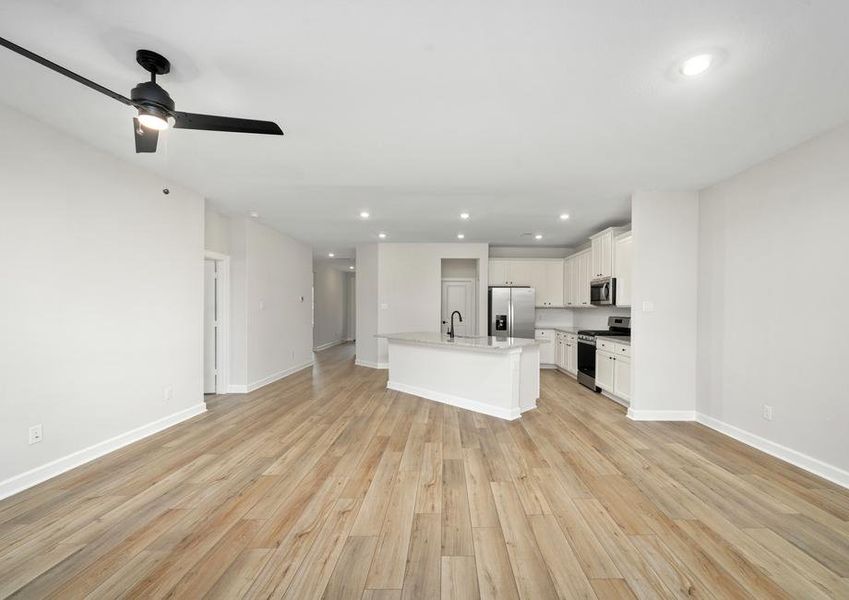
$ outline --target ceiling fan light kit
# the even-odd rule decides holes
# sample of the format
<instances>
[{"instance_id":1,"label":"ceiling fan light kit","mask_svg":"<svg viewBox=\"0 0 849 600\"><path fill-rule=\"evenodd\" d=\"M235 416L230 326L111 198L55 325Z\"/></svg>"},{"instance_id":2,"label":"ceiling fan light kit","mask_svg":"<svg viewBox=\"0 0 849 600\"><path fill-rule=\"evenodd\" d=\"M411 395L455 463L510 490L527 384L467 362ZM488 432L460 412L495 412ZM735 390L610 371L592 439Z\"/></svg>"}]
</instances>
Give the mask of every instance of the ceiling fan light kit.
<instances>
[{"instance_id":1,"label":"ceiling fan light kit","mask_svg":"<svg viewBox=\"0 0 849 600\"><path fill-rule=\"evenodd\" d=\"M150 80L136 85L131 91L129 99L117 93L5 39L0 37L0 45L124 104L135 108L139 113L132 119L136 153L156 152L159 131L170 128L275 135L284 135L279 126L275 122L181 112L175 110L175 103L166 90L156 82L156 77L170 72L170 62L158 53L143 49L137 50L136 59L139 65L150 73Z\"/></svg>"}]
</instances>

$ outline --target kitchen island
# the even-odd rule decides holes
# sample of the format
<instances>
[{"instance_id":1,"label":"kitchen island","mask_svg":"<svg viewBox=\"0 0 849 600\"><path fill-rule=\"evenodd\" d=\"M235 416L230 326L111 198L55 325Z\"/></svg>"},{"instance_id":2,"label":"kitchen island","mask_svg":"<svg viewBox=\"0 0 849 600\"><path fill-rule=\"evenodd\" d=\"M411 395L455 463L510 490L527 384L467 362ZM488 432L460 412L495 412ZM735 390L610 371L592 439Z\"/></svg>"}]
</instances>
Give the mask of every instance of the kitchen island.
<instances>
[{"instance_id":1,"label":"kitchen island","mask_svg":"<svg viewBox=\"0 0 849 600\"><path fill-rule=\"evenodd\" d=\"M376 335L388 341L389 373L387 388L508 420L516 419L525 411L535 408L539 393L540 343L548 342L533 339L492 337L454 337L435 332L408 332Z\"/></svg>"}]
</instances>

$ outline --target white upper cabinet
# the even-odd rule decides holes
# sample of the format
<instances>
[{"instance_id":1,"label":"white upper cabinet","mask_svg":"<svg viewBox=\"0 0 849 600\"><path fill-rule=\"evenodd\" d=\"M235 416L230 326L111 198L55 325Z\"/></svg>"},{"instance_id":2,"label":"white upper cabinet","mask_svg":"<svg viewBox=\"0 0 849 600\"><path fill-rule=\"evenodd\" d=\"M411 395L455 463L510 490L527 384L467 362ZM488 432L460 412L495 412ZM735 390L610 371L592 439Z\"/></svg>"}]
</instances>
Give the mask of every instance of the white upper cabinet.
<instances>
[{"instance_id":1,"label":"white upper cabinet","mask_svg":"<svg viewBox=\"0 0 849 600\"><path fill-rule=\"evenodd\" d=\"M535 297L536 307L563 307L563 259L489 259L489 285L494 286L504 285L509 286L529 286L534 288L536 292Z\"/></svg>"},{"instance_id":2,"label":"white upper cabinet","mask_svg":"<svg viewBox=\"0 0 849 600\"><path fill-rule=\"evenodd\" d=\"M496 260L489 260L489 286L499 286L510 285L508 268L510 264L506 261Z\"/></svg>"},{"instance_id":3,"label":"white upper cabinet","mask_svg":"<svg viewBox=\"0 0 849 600\"><path fill-rule=\"evenodd\" d=\"M577 308L591 307L590 298L591 250L586 250L570 256L565 259L563 273L564 280L563 287L563 306Z\"/></svg>"},{"instance_id":4,"label":"white upper cabinet","mask_svg":"<svg viewBox=\"0 0 849 600\"><path fill-rule=\"evenodd\" d=\"M573 285L572 273L574 268L574 262L571 258L567 258L564 262L563 272L562 276L563 280L563 305L568 308L574 306Z\"/></svg>"},{"instance_id":5,"label":"white upper cabinet","mask_svg":"<svg viewBox=\"0 0 849 600\"><path fill-rule=\"evenodd\" d=\"M578 281L578 292L579 306L584 307L592 307L590 300L590 282L593 278L591 271L592 265L591 266L592 258L591 251L586 251L580 254L579 262L580 275Z\"/></svg>"},{"instance_id":6,"label":"white upper cabinet","mask_svg":"<svg viewBox=\"0 0 849 600\"><path fill-rule=\"evenodd\" d=\"M632 279L631 275L632 253L632 236L629 231L616 237L614 243L614 276L616 279L616 305L620 306L631 307L631 286Z\"/></svg>"},{"instance_id":7,"label":"white upper cabinet","mask_svg":"<svg viewBox=\"0 0 849 600\"><path fill-rule=\"evenodd\" d=\"M614 242L615 238L622 230L622 228L609 228L591 236L591 252L592 256L591 273L590 272L591 279L613 276L614 248Z\"/></svg>"},{"instance_id":8,"label":"white upper cabinet","mask_svg":"<svg viewBox=\"0 0 849 600\"><path fill-rule=\"evenodd\" d=\"M537 283L537 293L536 300L537 306L548 307L560 307L564 306L564 301L563 290L564 286L563 275L563 260L554 259L545 261L541 265L542 269L541 277Z\"/></svg>"}]
</instances>

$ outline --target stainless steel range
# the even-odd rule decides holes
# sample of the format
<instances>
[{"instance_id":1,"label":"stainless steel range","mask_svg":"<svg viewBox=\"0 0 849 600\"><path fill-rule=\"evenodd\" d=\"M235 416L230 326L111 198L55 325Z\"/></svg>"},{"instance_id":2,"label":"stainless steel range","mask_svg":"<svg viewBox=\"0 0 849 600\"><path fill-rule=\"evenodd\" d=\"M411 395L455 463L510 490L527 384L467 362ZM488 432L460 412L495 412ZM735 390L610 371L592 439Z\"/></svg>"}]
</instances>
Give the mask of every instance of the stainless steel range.
<instances>
[{"instance_id":1,"label":"stainless steel range","mask_svg":"<svg viewBox=\"0 0 849 600\"><path fill-rule=\"evenodd\" d=\"M577 376L579 383L595 391L600 391L595 384L596 362L596 336L620 336L625 337L630 336L630 317L621 317L611 316L608 321L609 330L578 330L578 372Z\"/></svg>"}]
</instances>

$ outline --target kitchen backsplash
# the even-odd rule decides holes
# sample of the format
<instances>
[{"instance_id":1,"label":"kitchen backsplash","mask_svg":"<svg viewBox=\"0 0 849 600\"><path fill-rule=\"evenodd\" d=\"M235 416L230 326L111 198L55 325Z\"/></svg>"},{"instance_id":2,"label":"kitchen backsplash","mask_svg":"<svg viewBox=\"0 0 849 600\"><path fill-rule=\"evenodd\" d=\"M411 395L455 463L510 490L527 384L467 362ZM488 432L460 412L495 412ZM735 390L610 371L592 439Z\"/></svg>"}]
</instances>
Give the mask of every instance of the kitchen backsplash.
<instances>
[{"instance_id":1,"label":"kitchen backsplash","mask_svg":"<svg viewBox=\"0 0 849 600\"><path fill-rule=\"evenodd\" d=\"M537 327L572 326L584 329L606 329L609 316L630 316L630 308L616 307L595 307L584 309L550 308L536 308L535 321Z\"/></svg>"}]
</instances>

